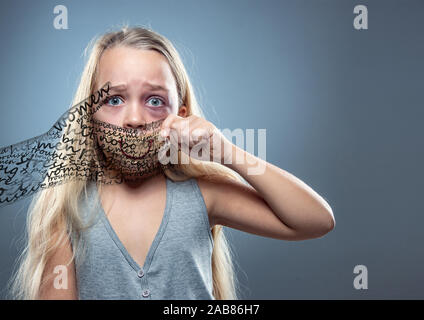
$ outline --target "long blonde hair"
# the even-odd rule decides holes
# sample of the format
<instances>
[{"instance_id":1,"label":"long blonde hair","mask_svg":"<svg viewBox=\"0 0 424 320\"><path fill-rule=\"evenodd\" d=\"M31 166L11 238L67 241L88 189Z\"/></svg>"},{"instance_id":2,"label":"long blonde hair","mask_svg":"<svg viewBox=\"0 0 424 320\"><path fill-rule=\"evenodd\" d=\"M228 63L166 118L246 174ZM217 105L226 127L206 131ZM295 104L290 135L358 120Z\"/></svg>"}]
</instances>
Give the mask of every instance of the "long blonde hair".
<instances>
[{"instance_id":1,"label":"long blonde hair","mask_svg":"<svg viewBox=\"0 0 424 320\"><path fill-rule=\"evenodd\" d=\"M73 231L82 231L83 225L78 208L79 196L86 191L86 182L77 180L40 191L33 198L28 211L26 233L28 238L24 249L18 260L19 266L11 281L11 294L14 299L38 299L47 262L54 252ZM149 28L141 27L129 27L125 25L118 30L106 33L98 38L91 41L85 50L92 49L82 73L78 87L71 106L75 105L93 93L100 57L106 49L116 46L124 46L148 50L155 50L166 57L175 78L179 100L179 106L183 105L187 107L188 115L204 116L199 106L186 70L178 52L169 40ZM214 242L212 257L213 294L216 299L237 299L237 283L233 266L231 249L223 231L223 226L217 224L211 229ZM163 172L173 181L182 181L192 177L201 177L212 180L224 177L241 181L240 176L235 172L216 162L198 161L193 161L189 164L179 164L176 172L167 169ZM77 238L73 250L73 255L68 264L74 260L77 252L79 238Z\"/></svg>"}]
</instances>

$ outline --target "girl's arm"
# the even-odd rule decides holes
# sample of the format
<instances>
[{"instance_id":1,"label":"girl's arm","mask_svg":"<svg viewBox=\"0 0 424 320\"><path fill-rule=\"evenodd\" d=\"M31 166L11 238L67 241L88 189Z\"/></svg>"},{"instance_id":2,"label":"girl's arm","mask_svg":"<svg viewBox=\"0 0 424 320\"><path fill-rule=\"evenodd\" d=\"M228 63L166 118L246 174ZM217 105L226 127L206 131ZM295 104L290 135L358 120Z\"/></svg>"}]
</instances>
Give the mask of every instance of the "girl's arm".
<instances>
[{"instance_id":1,"label":"girl's arm","mask_svg":"<svg viewBox=\"0 0 424 320\"><path fill-rule=\"evenodd\" d=\"M78 300L76 285L75 266L73 261L67 267L66 265L72 256L72 248L68 239L63 244L56 249L51 257L47 262L44 271L38 297L37 299L46 300ZM63 289L64 281L66 281L66 289ZM55 285L55 278L57 279Z\"/></svg>"},{"instance_id":2,"label":"girl's arm","mask_svg":"<svg viewBox=\"0 0 424 320\"><path fill-rule=\"evenodd\" d=\"M200 135L210 146L211 160L216 161L213 153L219 154L218 161L240 174L251 186L225 178L218 182L214 182L198 179L198 183L206 202L211 225L219 224L267 237L289 240L300 240L319 237L324 235L333 229L335 225L335 219L331 208L326 201L307 185L291 174L241 149L225 138L219 130L210 122L203 118L193 115L184 118L170 113L162 124L163 136L170 136L173 143L185 141L189 146L190 152L198 142ZM235 161L240 158L244 160L241 164ZM224 150L233 150L230 155ZM261 174L250 174L257 171ZM221 149L225 152L217 152Z\"/></svg>"},{"instance_id":3,"label":"girl's arm","mask_svg":"<svg viewBox=\"0 0 424 320\"><path fill-rule=\"evenodd\" d=\"M306 184L291 174L233 145L232 150L232 162L225 165L237 172L253 187L228 179L224 179L220 182L211 183L204 180L198 182L202 189L207 193L211 203L210 216L212 223L224 225L248 232L268 237L287 240L300 240L321 237L333 229L335 225L335 219L331 208L325 200ZM264 167L263 174L249 175L247 170L260 167ZM238 164L235 160L237 156L244 160L242 164Z\"/></svg>"}]
</instances>

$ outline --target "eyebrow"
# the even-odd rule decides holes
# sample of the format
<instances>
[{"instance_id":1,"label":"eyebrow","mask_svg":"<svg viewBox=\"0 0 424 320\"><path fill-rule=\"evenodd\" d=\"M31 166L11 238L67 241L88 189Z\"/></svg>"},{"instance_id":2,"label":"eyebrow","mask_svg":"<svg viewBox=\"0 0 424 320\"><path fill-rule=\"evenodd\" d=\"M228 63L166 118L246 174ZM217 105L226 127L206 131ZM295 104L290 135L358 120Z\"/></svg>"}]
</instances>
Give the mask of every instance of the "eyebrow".
<instances>
[{"instance_id":1,"label":"eyebrow","mask_svg":"<svg viewBox=\"0 0 424 320\"><path fill-rule=\"evenodd\" d=\"M142 86L149 87L151 90L156 91L163 91L168 92L169 90L164 87L160 85L156 85L151 83L147 83ZM120 85L118 85L110 87L110 90L112 90L116 92L125 92L126 90L126 85L124 84Z\"/></svg>"}]
</instances>

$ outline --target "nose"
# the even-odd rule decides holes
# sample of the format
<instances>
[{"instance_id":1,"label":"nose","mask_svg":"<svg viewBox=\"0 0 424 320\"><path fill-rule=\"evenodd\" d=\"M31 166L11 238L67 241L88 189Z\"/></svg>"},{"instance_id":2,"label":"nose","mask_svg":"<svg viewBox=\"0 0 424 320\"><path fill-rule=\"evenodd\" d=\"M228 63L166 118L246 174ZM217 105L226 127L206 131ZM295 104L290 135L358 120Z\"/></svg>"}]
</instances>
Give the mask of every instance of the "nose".
<instances>
[{"instance_id":1,"label":"nose","mask_svg":"<svg viewBox=\"0 0 424 320\"><path fill-rule=\"evenodd\" d=\"M144 114L143 109L137 102L135 102L128 105L127 106L124 118L123 128L137 129L142 126L146 124L146 119Z\"/></svg>"}]
</instances>

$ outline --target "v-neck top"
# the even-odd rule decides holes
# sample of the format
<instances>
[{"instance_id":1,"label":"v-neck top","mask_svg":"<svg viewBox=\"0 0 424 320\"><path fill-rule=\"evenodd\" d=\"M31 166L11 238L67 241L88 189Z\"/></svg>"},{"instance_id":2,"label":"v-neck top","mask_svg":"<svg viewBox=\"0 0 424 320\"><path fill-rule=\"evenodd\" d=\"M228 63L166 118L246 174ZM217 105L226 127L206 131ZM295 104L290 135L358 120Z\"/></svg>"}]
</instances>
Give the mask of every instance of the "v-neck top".
<instances>
[{"instance_id":1,"label":"v-neck top","mask_svg":"<svg viewBox=\"0 0 424 320\"><path fill-rule=\"evenodd\" d=\"M87 185L87 193L81 196L80 205L81 215L85 222L91 222L88 228L83 229L80 233L82 250L78 250L75 258L76 276L78 295L79 299L101 300L114 299L119 300L123 299L130 300L138 299L145 300L151 299L170 300L180 299L213 300L212 259L213 241L206 206L195 177L181 182L170 180L166 175L166 206L161 223L147 254L143 266L139 265L131 256L116 234L101 205L96 183L91 181ZM70 238L74 249L74 233Z\"/></svg>"}]
</instances>

